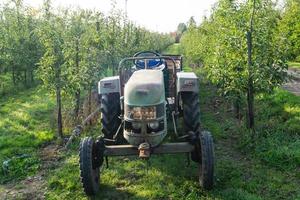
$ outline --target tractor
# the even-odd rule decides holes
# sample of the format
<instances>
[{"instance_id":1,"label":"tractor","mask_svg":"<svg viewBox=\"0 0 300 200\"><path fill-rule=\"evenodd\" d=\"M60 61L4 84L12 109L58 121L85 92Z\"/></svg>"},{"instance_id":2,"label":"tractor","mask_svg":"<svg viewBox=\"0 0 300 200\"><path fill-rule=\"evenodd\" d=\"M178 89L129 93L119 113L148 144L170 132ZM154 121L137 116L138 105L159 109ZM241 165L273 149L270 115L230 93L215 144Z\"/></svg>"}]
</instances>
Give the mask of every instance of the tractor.
<instances>
[{"instance_id":1,"label":"tractor","mask_svg":"<svg viewBox=\"0 0 300 200\"><path fill-rule=\"evenodd\" d=\"M124 58L120 61L118 71L118 76L106 77L98 82L98 88L100 100L101 112L101 120L102 134L96 138L88 137L81 139L79 154L80 174L84 192L89 196L95 195L99 191L100 173L100 169L104 162L104 158L111 156L130 156L135 155L142 159L148 160L153 154L169 154L184 153L188 154L190 159L199 165L199 183L205 189L211 189L213 186L214 170L214 153L213 140L211 134L207 131L200 130L199 87L198 77L192 72L183 72L182 67L182 55L162 55L156 52L149 51L137 52L133 57ZM174 142L165 143L168 134L172 136ZM179 126L179 117L183 125ZM179 131L179 127L182 127L182 131Z\"/></svg>"}]
</instances>

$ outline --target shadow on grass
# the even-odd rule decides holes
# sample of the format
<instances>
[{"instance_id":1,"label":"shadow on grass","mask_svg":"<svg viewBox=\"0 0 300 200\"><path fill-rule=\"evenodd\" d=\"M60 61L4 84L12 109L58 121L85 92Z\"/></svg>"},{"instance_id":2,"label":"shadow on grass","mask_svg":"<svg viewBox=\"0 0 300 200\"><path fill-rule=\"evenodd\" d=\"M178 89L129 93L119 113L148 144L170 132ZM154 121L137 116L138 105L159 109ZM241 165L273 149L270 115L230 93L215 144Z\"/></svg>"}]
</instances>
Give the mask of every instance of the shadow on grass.
<instances>
[{"instance_id":1,"label":"shadow on grass","mask_svg":"<svg viewBox=\"0 0 300 200\"><path fill-rule=\"evenodd\" d=\"M117 188L117 186L112 186L105 184L100 184L100 189L97 195L93 197L90 197L91 200L105 199L110 200L118 200L135 199L144 200L149 199L144 197L136 195L137 194L128 191L121 188Z\"/></svg>"},{"instance_id":2,"label":"shadow on grass","mask_svg":"<svg viewBox=\"0 0 300 200\"><path fill-rule=\"evenodd\" d=\"M0 167L0 183L1 183L13 180L19 180L29 175L33 174L37 171L40 164L37 152L37 149L43 144L53 139L53 133L52 128L49 124L51 115L54 105L49 95L46 95L44 90L39 90L39 88L33 88L28 90L0 98L0 164L6 161L14 160L14 162L10 162L9 168L4 174L4 169ZM27 158L19 159L14 158L23 154L31 155ZM33 163L30 160L34 160L34 167L32 167Z\"/></svg>"},{"instance_id":3,"label":"shadow on grass","mask_svg":"<svg viewBox=\"0 0 300 200\"><path fill-rule=\"evenodd\" d=\"M186 195L190 195L192 199L196 199L204 194L199 185L198 178L198 166L192 162L190 166L187 166L185 154L178 154L176 155L154 155L151 157L147 167L147 162L136 157L126 157L110 158L110 167L102 172L102 183L108 183L122 191L124 190L135 195L128 199L185 199ZM101 197L107 197L110 193L110 188L103 187ZM108 191L104 190L108 189Z\"/></svg>"}]
</instances>

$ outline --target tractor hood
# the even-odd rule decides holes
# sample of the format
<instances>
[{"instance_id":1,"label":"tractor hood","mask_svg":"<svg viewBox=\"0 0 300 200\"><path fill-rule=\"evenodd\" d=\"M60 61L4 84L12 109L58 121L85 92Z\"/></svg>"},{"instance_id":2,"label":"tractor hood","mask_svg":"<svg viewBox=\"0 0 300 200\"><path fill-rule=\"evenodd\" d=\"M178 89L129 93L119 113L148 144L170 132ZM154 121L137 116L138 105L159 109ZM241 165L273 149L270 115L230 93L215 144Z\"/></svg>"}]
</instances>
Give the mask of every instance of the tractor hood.
<instances>
[{"instance_id":1,"label":"tractor hood","mask_svg":"<svg viewBox=\"0 0 300 200\"><path fill-rule=\"evenodd\" d=\"M125 86L124 93L124 100L125 104L132 106L145 106L156 105L164 102L165 100L164 84L163 73L161 70L139 70L134 72L128 81Z\"/></svg>"}]
</instances>

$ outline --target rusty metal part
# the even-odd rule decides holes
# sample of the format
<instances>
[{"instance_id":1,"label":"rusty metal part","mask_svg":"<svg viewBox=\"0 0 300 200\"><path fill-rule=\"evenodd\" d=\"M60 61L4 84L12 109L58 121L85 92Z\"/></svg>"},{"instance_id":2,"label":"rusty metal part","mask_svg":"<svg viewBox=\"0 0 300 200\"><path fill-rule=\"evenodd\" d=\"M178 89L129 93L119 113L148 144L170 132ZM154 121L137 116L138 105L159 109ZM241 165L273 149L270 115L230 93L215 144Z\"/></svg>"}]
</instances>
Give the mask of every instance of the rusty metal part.
<instances>
[{"instance_id":1,"label":"rusty metal part","mask_svg":"<svg viewBox=\"0 0 300 200\"><path fill-rule=\"evenodd\" d=\"M114 134L112 139L106 138L104 138L105 141L114 142L116 142L118 136L121 131L122 125L123 127L124 122L123 118L119 118L122 120L115 134Z\"/></svg>"},{"instance_id":2,"label":"rusty metal part","mask_svg":"<svg viewBox=\"0 0 300 200\"><path fill-rule=\"evenodd\" d=\"M149 158L150 156L150 144L148 143L143 143L139 145L138 149L139 153L139 157L145 159Z\"/></svg>"},{"instance_id":3,"label":"rusty metal part","mask_svg":"<svg viewBox=\"0 0 300 200\"><path fill-rule=\"evenodd\" d=\"M175 115L175 111L172 111L172 120L173 124L174 132L176 136L177 137L178 137L177 126L176 127Z\"/></svg>"},{"instance_id":4,"label":"rusty metal part","mask_svg":"<svg viewBox=\"0 0 300 200\"><path fill-rule=\"evenodd\" d=\"M192 152L194 149L194 145L193 145L188 142L180 142L178 143L169 143L161 144L160 146L151 149L151 154L166 154L185 153ZM122 156L135 155L139 155L139 151L138 148L132 145L107 145L104 154L104 156Z\"/></svg>"},{"instance_id":5,"label":"rusty metal part","mask_svg":"<svg viewBox=\"0 0 300 200\"><path fill-rule=\"evenodd\" d=\"M101 108L100 107L99 105L96 110L89 115L81 124L82 125L77 125L72 132L71 136L70 137L65 146L65 149L67 149L74 139L79 136L84 129L87 124L90 120L91 119L98 113L99 113Z\"/></svg>"}]
</instances>

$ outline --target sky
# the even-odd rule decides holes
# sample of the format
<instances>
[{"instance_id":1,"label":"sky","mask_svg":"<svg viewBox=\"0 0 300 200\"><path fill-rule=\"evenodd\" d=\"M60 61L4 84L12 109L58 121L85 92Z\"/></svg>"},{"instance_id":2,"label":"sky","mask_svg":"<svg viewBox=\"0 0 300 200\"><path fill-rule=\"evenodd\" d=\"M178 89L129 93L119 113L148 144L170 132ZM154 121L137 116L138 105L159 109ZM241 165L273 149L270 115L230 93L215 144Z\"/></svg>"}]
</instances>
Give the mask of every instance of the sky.
<instances>
[{"instance_id":1,"label":"sky","mask_svg":"<svg viewBox=\"0 0 300 200\"><path fill-rule=\"evenodd\" d=\"M179 23L183 22L184 23L188 22L188 21L192 15L198 24L200 23L204 16L209 14L213 5L218 1L216 0L127 0L127 14L129 19L133 21L138 25L142 26L150 30L160 32L171 32L176 30ZM53 6L56 7L77 7L93 9L99 10L106 14L110 11L112 7L111 0L52 0ZM39 7L43 4L43 0L24 0L24 5L29 5L35 7ZM117 4L116 7L121 10L125 11L125 0L116 0Z\"/></svg>"}]
</instances>

